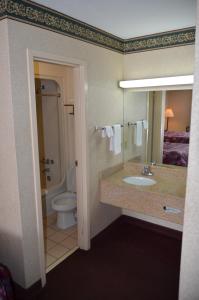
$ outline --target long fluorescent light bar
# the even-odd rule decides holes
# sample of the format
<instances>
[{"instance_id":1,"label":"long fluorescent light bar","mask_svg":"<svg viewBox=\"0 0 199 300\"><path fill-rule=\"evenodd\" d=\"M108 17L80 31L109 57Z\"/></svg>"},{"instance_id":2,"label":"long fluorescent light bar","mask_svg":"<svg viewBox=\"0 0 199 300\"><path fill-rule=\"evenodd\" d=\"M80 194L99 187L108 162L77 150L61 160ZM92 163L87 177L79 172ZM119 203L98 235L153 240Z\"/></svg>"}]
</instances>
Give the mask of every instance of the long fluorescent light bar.
<instances>
[{"instance_id":1,"label":"long fluorescent light bar","mask_svg":"<svg viewBox=\"0 0 199 300\"><path fill-rule=\"evenodd\" d=\"M183 85L189 85L193 84L194 76L192 75L187 75L183 76L166 77L158 78L146 79L132 80L120 81L119 84L120 87L125 89L126 88L136 88L153 87L164 86Z\"/></svg>"}]
</instances>

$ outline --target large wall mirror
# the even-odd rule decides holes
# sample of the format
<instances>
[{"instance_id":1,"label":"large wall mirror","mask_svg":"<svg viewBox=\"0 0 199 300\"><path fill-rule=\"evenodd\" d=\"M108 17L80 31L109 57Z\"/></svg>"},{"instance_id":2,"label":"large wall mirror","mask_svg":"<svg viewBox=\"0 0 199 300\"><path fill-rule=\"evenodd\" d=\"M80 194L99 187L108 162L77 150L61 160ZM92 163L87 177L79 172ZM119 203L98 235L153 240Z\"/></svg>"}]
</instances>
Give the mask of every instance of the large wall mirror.
<instances>
[{"instance_id":1,"label":"large wall mirror","mask_svg":"<svg viewBox=\"0 0 199 300\"><path fill-rule=\"evenodd\" d=\"M178 166L187 167L188 161L191 114L192 96L192 86L186 87L186 89L176 86L171 89L157 90L154 87L154 90L135 91L131 89L124 89L124 158L125 162L130 161L149 163L153 162L157 164L164 164L172 166Z\"/></svg>"}]
</instances>

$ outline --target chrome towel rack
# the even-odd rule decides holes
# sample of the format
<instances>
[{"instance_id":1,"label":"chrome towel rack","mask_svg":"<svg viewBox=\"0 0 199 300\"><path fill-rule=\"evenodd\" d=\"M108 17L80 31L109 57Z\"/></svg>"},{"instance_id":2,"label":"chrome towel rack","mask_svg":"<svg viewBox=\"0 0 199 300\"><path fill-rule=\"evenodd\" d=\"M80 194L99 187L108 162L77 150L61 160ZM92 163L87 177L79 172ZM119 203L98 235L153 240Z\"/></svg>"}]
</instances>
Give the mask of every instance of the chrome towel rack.
<instances>
[{"instance_id":1,"label":"chrome towel rack","mask_svg":"<svg viewBox=\"0 0 199 300\"><path fill-rule=\"evenodd\" d=\"M137 123L133 122L135 123L129 122L128 121L127 126L137 126ZM139 120L142 121L142 125L144 122L144 120Z\"/></svg>"},{"instance_id":2,"label":"chrome towel rack","mask_svg":"<svg viewBox=\"0 0 199 300\"><path fill-rule=\"evenodd\" d=\"M96 131L101 130L105 130L105 127L95 126L95 129ZM121 124L119 125L123 128L125 126ZM111 126L112 128L114 127L112 126Z\"/></svg>"},{"instance_id":3,"label":"chrome towel rack","mask_svg":"<svg viewBox=\"0 0 199 300\"><path fill-rule=\"evenodd\" d=\"M129 122L128 121L127 126L136 126L138 124L130 122Z\"/></svg>"}]
</instances>

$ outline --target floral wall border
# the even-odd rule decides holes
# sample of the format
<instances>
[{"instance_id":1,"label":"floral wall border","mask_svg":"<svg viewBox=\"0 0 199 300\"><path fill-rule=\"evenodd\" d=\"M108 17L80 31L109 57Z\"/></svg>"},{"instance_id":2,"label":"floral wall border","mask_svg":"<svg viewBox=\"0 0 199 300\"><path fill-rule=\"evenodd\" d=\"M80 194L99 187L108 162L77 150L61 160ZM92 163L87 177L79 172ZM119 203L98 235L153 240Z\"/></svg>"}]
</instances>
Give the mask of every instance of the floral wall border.
<instances>
[{"instance_id":1,"label":"floral wall border","mask_svg":"<svg viewBox=\"0 0 199 300\"><path fill-rule=\"evenodd\" d=\"M11 19L49 30L94 44L120 53L126 54L172 47L194 44L195 42L195 27L188 28L140 37L125 40L90 25L46 7L29 0L0 0L0 20L7 18Z\"/></svg>"},{"instance_id":2,"label":"floral wall border","mask_svg":"<svg viewBox=\"0 0 199 300\"><path fill-rule=\"evenodd\" d=\"M97 28L94 27L53 10L43 6L31 1L23 0L0 0L0 19L7 18L12 19L49 30L78 39L91 43L122 53L124 52L124 44L123 40Z\"/></svg>"},{"instance_id":3,"label":"floral wall border","mask_svg":"<svg viewBox=\"0 0 199 300\"><path fill-rule=\"evenodd\" d=\"M153 50L166 48L186 45L190 45L195 43L195 27L192 27L183 29L156 34L154 34L147 36L125 40L124 45L124 54L139 52Z\"/></svg>"}]
</instances>

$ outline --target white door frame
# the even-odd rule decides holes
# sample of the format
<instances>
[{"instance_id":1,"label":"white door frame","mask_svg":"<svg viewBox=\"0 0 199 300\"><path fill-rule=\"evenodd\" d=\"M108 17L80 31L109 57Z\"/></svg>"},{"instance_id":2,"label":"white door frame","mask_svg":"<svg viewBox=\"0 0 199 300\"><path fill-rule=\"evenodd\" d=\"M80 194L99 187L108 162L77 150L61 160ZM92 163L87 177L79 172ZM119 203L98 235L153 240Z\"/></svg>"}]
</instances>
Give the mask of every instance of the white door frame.
<instances>
[{"instance_id":1,"label":"white door frame","mask_svg":"<svg viewBox=\"0 0 199 300\"><path fill-rule=\"evenodd\" d=\"M41 195L39 162L38 143L37 130L36 107L35 94L34 71L34 62L35 60L43 62L65 65L74 67L75 97L75 128L76 158L78 162L78 166L76 171L77 191L77 202L78 224L78 244L81 249L86 250L90 249L90 215L89 210L88 187L87 149L86 115L87 78L86 75L87 67L85 62L76 59L61 57L56 55L43 52L40 52L27 49L27 67L29 91L29 102L30 114L31 132L32 154L32 158L34 177L33 181L35 197L36 218L38 241L38 246L40 271L42 286L44 286L46 282L45 257L44 252L43 220L42 215Z\"/></svg>"}]
</instances>

